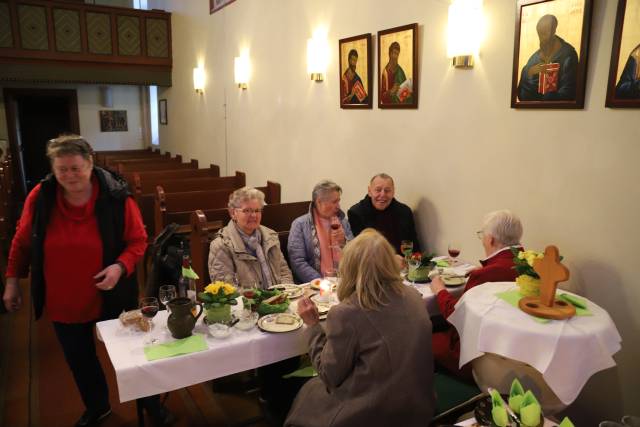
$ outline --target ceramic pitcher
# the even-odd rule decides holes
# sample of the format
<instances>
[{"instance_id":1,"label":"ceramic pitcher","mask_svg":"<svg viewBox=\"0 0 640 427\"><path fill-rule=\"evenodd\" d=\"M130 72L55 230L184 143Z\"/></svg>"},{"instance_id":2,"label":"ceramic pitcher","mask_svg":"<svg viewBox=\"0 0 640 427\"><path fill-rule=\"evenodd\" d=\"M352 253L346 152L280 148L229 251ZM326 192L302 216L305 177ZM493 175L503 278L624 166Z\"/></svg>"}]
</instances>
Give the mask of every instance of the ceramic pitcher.
<instances>
[{"instance_id":1,"label":"ceramic pitcher","mask_svg":"<svg viewBox=\"0 0 640 427\"><path fill-rule=\"evenodd\" d=\"M171 299L168 303L171 313L167 321L167 326L173 337L177 339L185 338L191 335L197 320L202 313L202 305L194 302L189 298L183 297ZM196 306L200 307L196 315L194 316L192 309Z\"/></svg>"}]
</instances>

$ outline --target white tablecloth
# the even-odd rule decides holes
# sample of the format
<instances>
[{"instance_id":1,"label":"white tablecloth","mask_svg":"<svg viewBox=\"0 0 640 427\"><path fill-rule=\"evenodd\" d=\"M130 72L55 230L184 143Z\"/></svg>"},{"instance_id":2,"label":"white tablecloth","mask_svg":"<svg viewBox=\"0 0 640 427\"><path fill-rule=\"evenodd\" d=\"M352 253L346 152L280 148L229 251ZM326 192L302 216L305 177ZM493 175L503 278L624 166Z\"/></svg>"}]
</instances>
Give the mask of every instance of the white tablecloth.
<instances>
[{"instance_id":1,"label":"white tablecloth","mask_svg":"<svg viewBox=\"0 0 640 427\"><path fill-rule=\"evenodd\" d=\"M511 282L486 283L476 287L466 293L457 304L454 312L447 320L456 327L461 339L460 367L487 352L496 354L529 364L541 373L545 381L563 403L569 404L575 400L586 382L594 373L615 366L615 362L612 357L621 347L621 338L613 322L607 312L592 302L588 301L588 308L594 316L576 316L567 320L553 320L548 323L539 323L530 316L494 295L499 292L515 289L516 285Z\"/></svg>"},{"instance_id":2,"label":"white tablecloth","mask_svg":"<svg viewBox=\"0 0 640 427\"><path fill-rule=\"evenodd\" d=\"M104 342L116 374L119 396L121 402L178 389L231 374L252 369L306 353L308 349L302 332L305 327L293 332L276 334L263 332L256 328L248 332L232 329L232 335L224 339L215 339L209 334L200 317L193 332L204 335L209 348L204 351L150 362L146 360L143 350L144 334L123 328L118 320L99 322L97 327L100 338ZM434 295L427 284L416 284L416 288L422 294L430 315L439 313ZM166 330L166 311L160 311L154 319L155 327L153 332L161 338L170 339ZM449 289L456 295L462 292L463 286ZM296 312L296 299L290 305L290 311ZM234 306L234 310L241 309L240 305Z\"/></svg>"}]
</instances>

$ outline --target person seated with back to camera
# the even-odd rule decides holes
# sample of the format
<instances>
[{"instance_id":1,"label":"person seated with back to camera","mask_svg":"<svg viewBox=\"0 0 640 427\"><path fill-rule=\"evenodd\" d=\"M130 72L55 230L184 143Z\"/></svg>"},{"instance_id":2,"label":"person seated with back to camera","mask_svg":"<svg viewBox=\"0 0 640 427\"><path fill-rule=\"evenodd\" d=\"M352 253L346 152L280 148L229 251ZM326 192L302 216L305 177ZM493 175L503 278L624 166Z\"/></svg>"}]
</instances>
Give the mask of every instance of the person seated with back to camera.
<instances>
[{"instance_id":1,"label":"person seated with back to camera","mask_svg":"<svg viewBox=\"0 0 640 427\"><path fill-rule=\"evenodd\" d=\"M470 272L464 291L466 292L476 286L489 282L514 281L517 276L513 261L512 247L523 251L520 241L523 232L523 228L519 218L508 210L498 210L490 213L485 216L482 228L477 233L486 254L486 258L480 261L482 266ZM433 333L433 349L436 365L465 380L473 381L469 364L459 369L460 347L459 335L456 330L447 323L447 329ZM459 298L454 296L446 289L443 280L438 276L432 277L431 289L436 298L441 315L446 319L453 313Z\"/></svg>"},{"instance_id":2,"label":"person seated with back to camera","mask_svg":"<svg viewBox=\"0 0 640 427\"><path fill-rule=\"evenodd\" d=\"M277 232L261 225L262 211L265 204L263 192L254 188L244 187L234 191L229 198L228 208L231 219L227 225L218 232L216 238L211 242L210 247L208 261L209 274L212 280L223 280L227 277L235 274L239 284L254 284L265 289L272 285L284 283L293 283L292 274L282 253Z\"/></svg>"},{"instance_id":3,"label":"person seated with back to camera","mask_svg":"<svg viewBox=\"0 0 640 427\"><path fill-rule=\"evenodd\" d=\"M414 219L411 208L395 199L395 187L393 178L385 173L379 173L371 178L366 196L348 210L348 218L354 237L366 228L374 228L387 238L397 254L405 255L401 253L401 241L413 241L413 251L420 251L420 244L416 235Z\"/></svg>"},{"instance_id":4,"label":"person seated with back to camera","mask_svg":"<svg viewBox=\"0 0 640 427\"><path fill-rule=\"evenodd\" d=\"M433 415L435 405L433 359L431 344L431 321L420 294L414 288L403 285L393 248L380 233L372 229L367 229L346 245L339 268L342 281L336 292L340 303L332 307L324 324L320 324L318 309L310 299L302 298L298 305L298 312L307 326L304 332L307 337L311 362L319 374L301 387L284 426L311 427L390 426L394 425L407 427L428 425Z\"/></svg>"},{"instance_id":5,"label":"person seated with back to camera","mask_svg":"<svg viewBox=\"0 0 640 427\"><path fill-rule=\"evenodd\" d=\"M291 267L297 280L303 283L326 276L327 272L334 272L341 256L341 251L340 247L353 238L350 226L345 214L340 208L341 187L329 180L323 180L314 186L312 193L312 201L309 208L309 213L295 219L292 223L288 241L288 253Z\"/></svg>"}]
</instances>

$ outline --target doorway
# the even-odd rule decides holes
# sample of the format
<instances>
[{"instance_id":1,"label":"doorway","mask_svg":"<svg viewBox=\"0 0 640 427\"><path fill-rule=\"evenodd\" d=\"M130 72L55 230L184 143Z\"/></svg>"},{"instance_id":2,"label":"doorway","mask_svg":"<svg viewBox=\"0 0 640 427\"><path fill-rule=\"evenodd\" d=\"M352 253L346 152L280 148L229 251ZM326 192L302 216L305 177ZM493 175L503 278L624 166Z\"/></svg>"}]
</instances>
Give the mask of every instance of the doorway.
<instances>
[{"instance_id":1,"label":"doorway","mask_svg":"<svg viewBox=\"0 0 640 427\"><path fill-rule=\"evenodd\" d=\"M46 89L22 89L4 88L4 96L7 113L7 123L9 138L9 149L12 156L15 182L19 184L16 193L22 200L34 186L50 172L50 166L46 154L46 145L49 140L58 136L63 133L80 133L79 124L77 96L76 90Z\"/></svg>"}]
</instances>

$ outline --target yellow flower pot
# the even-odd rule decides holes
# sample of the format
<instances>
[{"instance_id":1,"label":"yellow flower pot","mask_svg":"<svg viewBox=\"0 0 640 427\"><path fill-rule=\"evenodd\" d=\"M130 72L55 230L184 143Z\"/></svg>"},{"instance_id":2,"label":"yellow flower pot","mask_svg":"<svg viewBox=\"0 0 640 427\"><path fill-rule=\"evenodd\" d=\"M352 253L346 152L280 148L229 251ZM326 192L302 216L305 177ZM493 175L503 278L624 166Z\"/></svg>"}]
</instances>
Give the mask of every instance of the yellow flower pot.
<instances>
[{"instance_id":1,"label":"yellow flower pot","mask_svg":"<svg viewBox=\"0 0 640 427\"><path fill-rule=\"evenodd\" d=\"M521 275L516 278L516 282L519 287L520 294L526 297L533 296L540 296L540 279L538 279L528 275Z\"/></svg>"}]
</instances>

